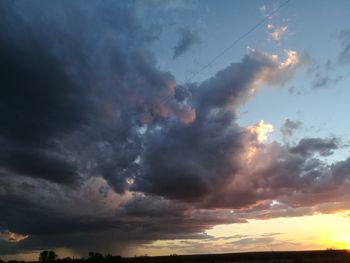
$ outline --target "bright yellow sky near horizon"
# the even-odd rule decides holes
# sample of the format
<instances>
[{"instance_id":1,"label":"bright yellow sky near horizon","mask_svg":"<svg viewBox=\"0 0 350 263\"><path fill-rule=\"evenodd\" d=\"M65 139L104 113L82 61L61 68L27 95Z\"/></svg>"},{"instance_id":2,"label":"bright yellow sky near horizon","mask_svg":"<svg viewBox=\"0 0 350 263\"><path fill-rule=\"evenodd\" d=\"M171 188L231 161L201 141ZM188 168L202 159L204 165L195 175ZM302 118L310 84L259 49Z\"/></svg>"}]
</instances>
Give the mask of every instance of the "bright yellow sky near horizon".
<instances>
[{"instance_id":1,"label":"bright yellow sky near horizon","mask_svg":"<svg viewBox=\"0 0 350 263\"><path fill-rule=\"evenodd\" d=\"M223 225L219 225L205 232L214 237L215 241L205 240L198 240L156 241L135 250L135 255L156 255L183 254L192 254L195 250L201 253L218 253L248 251L272 251L295 250L308 250L333 248L336 249L350 249L350 219L349 212L331 214L320 214L298 217L278 218L263 220L251 220L247 223ZM236 241L248 238L252 241L265 237L271 237L275 240L271 242L263 242L255 244L242 244L238 245L232 244ZM243 237L230 239L231 236Z\"/></svg>"}]
</instances>

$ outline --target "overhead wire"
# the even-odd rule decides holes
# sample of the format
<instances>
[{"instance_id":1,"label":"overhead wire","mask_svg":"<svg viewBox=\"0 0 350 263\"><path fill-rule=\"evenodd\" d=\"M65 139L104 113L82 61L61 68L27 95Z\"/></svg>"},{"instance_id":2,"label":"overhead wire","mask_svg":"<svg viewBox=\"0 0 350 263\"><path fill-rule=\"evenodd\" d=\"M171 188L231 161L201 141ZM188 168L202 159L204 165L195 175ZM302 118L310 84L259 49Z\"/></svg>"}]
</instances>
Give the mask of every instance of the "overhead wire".
<instances>
[{"instance_id":1,"label":"overhead wire","mask_svg":"<svg viewBox=\"0 0 350 263\"><path fill-rule=\"evenodd\" d=\"M247 31L241 35L237 38L228 46L206 64L199 69L199 70L194 73L188 78L187 78L185 82L189 82L190 81L204 70L210 66L227 52L231 49L238 43L257 29L261 26L284 7L291 0L286 0L276 8L268 14L256 24Z\"/></svg>"}]
</instances>

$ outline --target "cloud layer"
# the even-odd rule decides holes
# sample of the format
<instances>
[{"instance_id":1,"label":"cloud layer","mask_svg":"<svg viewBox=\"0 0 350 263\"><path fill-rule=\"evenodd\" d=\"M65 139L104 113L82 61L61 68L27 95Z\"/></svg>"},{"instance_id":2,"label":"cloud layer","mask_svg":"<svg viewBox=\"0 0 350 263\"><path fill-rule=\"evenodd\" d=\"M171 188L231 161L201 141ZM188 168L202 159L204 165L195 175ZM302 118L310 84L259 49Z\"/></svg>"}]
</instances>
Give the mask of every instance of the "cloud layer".
<instances>
[{"instance_id":1,"label":"cloud layer","mask_svg":"<svg viewBox=\"0 0 350 263\"><path fill-rule=\"evenodd\" d=\"M259 136L262 123L248 127L242 127L236 122L238 108L264 86L280 86L287 82L303 62L295 51L286 50L283 58L250 49L240 62L235 62L203 82L178 85L175 78L171 73L160 70L148 47L155 39L151 31L136 21L134 5L112 1L70 2L30 2L5 1L1 4L0 43L0 108L0 139L2 147L0 160L0 254L48 248L69 247L79 252L94 250L125 254L132 246L162 239L204 239L209 237L203 231L217 224L245 222L249 219L310 214L319 211L325 212L345 208L349 190L350 158L330 165L322 160L340 147L338 140L333 138L304 138L295 145L284 145L278 142L264 143ZM289 136L299 123L285 123L285 133ZM254 243L265 240L253 238Z\"/></svg>"}]
</instances>

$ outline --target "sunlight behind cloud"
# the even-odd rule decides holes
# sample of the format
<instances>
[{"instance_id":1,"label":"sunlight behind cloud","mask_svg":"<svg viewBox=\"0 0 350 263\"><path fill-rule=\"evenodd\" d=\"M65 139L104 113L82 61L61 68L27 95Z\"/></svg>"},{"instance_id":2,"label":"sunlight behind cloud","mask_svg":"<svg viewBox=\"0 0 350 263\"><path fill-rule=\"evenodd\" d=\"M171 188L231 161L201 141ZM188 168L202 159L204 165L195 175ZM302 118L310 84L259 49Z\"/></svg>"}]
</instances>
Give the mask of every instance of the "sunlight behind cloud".
<instances>
[{"instance_id":1,"label":"sunlight behind cloud","mask_svg":"<svg viewBox=\"0 0 350 263\"><path fill-rule=\"evenodd\" d=\"M265 142L267 139L267 134L273 132L273 126L270 124L265 124L263 120L260 121L260 122L253 126L249 126L247 129L252 133L256 135L258 141L261 143Z\"/></svg>"},{"instance_id":2,"label":"sunlight behind cloud","mask_svg":"<svg viewBox=\"0 0 350 263\"><path fill-rule=\"evenodd\" d=\"M0 240L3 240L9 242L19 242L24 240L28 238L29 237L28 235L24 235L8 231L3 231L5 232L0 232Z\"/></svg>"},{"instance_id":3,"label":"sunlight behind cloud","mask_svg":"<svg viewBox=\"0 0 350 263\"><path fill-rule=\"evenodd\" d=\"M264 235L264 233L278 233L275 237L275 241L285 241L284 245L278 247L279 250L310 249L324 249L328 248L341 249L347 249L350 244L350 219L346 217L344 212L331 214L320 214L298 217L280 218L276 218L265 220L251 220L247 223L239 224L234 224L217 226L210 230L206 231L207 234L217 237L228 237L232 235L245 235L249 236L260 235ZM293 240L293 244L286 241Z\"/></svg>"},{"instance_id":4,"label":"sunlight behind cloud","mask_svg":"<svg viewBox=\"0 0 350 263\"><path fill-rule=\"evenodd\" d=\"M294 65L298 63L298 55L296 51L292 50L285 50L285 54L286 58L285 61L280 63L280 67L281 69Z\"/></svg>"}]
</instances>

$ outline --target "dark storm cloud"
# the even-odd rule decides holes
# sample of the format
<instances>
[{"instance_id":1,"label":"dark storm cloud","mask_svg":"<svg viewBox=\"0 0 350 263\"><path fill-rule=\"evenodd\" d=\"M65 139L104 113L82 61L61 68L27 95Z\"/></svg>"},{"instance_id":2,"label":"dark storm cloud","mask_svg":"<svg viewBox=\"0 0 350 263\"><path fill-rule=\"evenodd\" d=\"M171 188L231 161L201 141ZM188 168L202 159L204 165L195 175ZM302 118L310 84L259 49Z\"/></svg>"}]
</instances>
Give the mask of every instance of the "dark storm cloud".
<instances>
[{"instance_id":1,"label":"dark storm cloud","mask_svg":"<svg viewBox=\"0 0 350 263\"><path fill-rule=\"evenodd\" d=\"M214 225L246 222L246 218L261 218L289 214L310 212L309 206L315 206L332 201L342 201L348 197L349 159L328 166L317 157L327 156L337 149L337 141L330 139L310 138L302 140L294 147L277 143L259 144L256 133L236 123L236 110L263 85L283 85L288 81L300 64L294 51L286 51L286 61L280 61L274 56L251 50L238 62L230 65L202 83L178 86L172 73L159 70L155 59L146 48L156 39L152 30L139 24L134 17L135 8L133 4L111 1L62 1L38 2L2 1L0 5L1 19L0 30L0 140L2 147L0 155L0 226L2 230L29 236L16 244L0 240L0 253L17 252L47 248L69 247L79 252L98 249L104 252L121 253L133 245L160 239L209 238L203 232ZM188 44L178 47L184 51ZM290 123L288 131L296 127Z\"/></svg>"},{"instance_id":2,"label":"dark storm cloud","mask_svg":"<svg viewBox=\"0 0 350 263\"><path fill-rule=\"evenodd\" d=\"M175 59L187 52L193 46L200 43L200 39L198 35L189 29L187 28L183 28L178 30L179 39L174 48L174 52L173 57Z\"/></svg>"},{"instance_id":3,"label":"dark storm cloud","mask_svg":"<svg viewBox=\"0 0 350 263\"><path fill-rule=\"evenodd\" d=\"M240 166L237 158L243 150L243 130L234 121L236 117L236 108L248 98L254 91L256 79L271 85L285 81L288 77L289 68L281 69L279 63L267 55L253 50L239 63L234 63L197 87L192 85L191 89L193 96L192 100L196 110L196 121L190 125L174 124L166 133L156 132L145 140L148 146L143 155L143 165L145 172L135 181L135 185L132 189L162 196L172 199L193 202L203 201L223 186L234 177Z\"/></svg>"},{"instance_id":4,"label":"dark storm cloud","mask_svg":"<svg viewBox=\"0 0 350 263\"><path fill-rule=\"evenodd\" d=\"M0 154L0 164L2 168L12 173L28 176L46 179L57 183L66 184L74 183L79 177L75 164L66 157L55 152L47 150L30 149L12 149Z\"/></svg>"},{"instance_id":5,"label":"dark storm cloud","mask_svg":"<svg viewBox=\"0 0 350 263\"><path fill-rule=\"evenodd\" d=\"M280 129L280 130L283 135L283 136L287 136L289 137L293 135L295 131L296 130L302 127L303 123L301 121L297 120L298 121L293 121L287 118Z\"/></svg>"},{"instance_id":6,"label":"dark storm cloud","mask_svg":"<svg viewBox=\"0 0 350 263\"><path fill-rule=\"evenodd\" d=\"M235 63L198 87L184 88L177 91L174 77L170 73L157 70L155 59L144 49L150 40L148 31L143 29L132 17L132 7L123 4L94 2L84 7L77 2L72 4L55 2L45 3L4 2L1 7L4 13L2 27L3 81L1 103L3 118L1 126L1 139L5 147L0 159L3 168L10 173L42 178L60 183L71 183L81 176L102 175L119 194L129 187L128 181L137 177L135 189L158 193L165 186L175 185L173 192L161 193L176 199L179 195L176 189L180 189L184 180L198 191L183 191L183 199L196 199L226 180L214 175L234 173L235 165L228 160L240 147L240 128L232 123L236 113L231 108L236 107L249 96L250 85L257 78L270 79L271 84L285 81L288 70L279 70L279 64L267 55L253 51L245 57L242 63ZM162 149L169 147L165 141L169 138L178 146L168 152L174 163L163 162L165 166L177 165L181 146L188 150L183 153L188 156L188 163L180 166L181 172L167 170L173 175L157 186L151 181L163 173L160 168L156 173L150 172L163 155ZM209 155L198 156L187 144L191 141ZM201 174L211 164L216 171L209 170L206 177ZM157 140L161 144L165 144L157 150ZM264 72L272 76L258 76ZM211 140L205 141L207 136L214 136ZM191 99L192 92L197 96ZM91 24L92 15L95 19Z\"/></svg>"},{"instance_id":7,"label":"dark storm cloud","mask_svg":"<svg viewBox=\"0 0 350 263\"><path fill-rule=\"evenodd\" d=\"M176 116L181 121L191 121L186 117L191 110L186 104L179 105L173 98L175 83L173 76L156 68L154 58L142 48L150 41L148 30L141 29L132 16L132 9L127 4L92 2L85 6L77 2L72 4L55 2L47 3L3 2L1 8L3 13L1 27L1 91L0 102L1 108L0 139L5 147L0 158L4 168L12 172L64 183L74 182L79 170L86 170L81 158L77 157L77 151L86 151L87 145L94 151L106 151L108 156L86 156L90 164L96 162L95 172L108 179L117 192L123 192L126 186L125 179L135 167L133 163L142 145L138 142L137 127L164 119L170 116ZM59 166L54 172L54 166Z\"/></svg>"},{"instance_id":8,"label":"dark storm cloud","mask_svg":"<svg viewBox=\"0 0 350 263\"><path fill-rule=\"evenodd\" d=\"M79 253L86 253L92 249L97 249L104 252L113 251L122 251L126 246L140 244L154 240L173 239L202 239L209 237L201 232L216 224L242 222L244 221L232 216L192 211L186 204L177 204L163 199L157 198L136 196L134 200L129 201L119 209L114 216L106 216L95 206L95 213L88 215L72 215L68 209L62 209L54 204L53 209L41 204L37 204L14 195L0 196L0 209L7 212L0 220L0 224L15 233L29 235L26 239L14 244L4 241L0 247L0 253L17 253L23 250L36 250L55 247L68 247Z\"/></svg>"},{"instance_id":9,"label":"dark storm cloud","mask_svg":"<svg viewBox=\"0 0 350 263\"><path fill-rule=\"evenodd\" d=\"M47 207L38 207L33 203L18 199L9 197L1 198L0 205L2 211L6 211L6 215L2 217L1 224L12 230L13 232L20 233L24 233L30 236L34 235L51 235L68 233L100 231L104 229L110 229L117 222L111 222L90 218L88 221L83 218L72 218L68 216L63 216L58 214L53 210L48 210Z\"/></svg>"},{"instance_id":10,"label":"dark storm cloud","mask_svg":"<svg viewBox=\"0 0 350 263\"><path fill-rule=\"evenodd\" d=\"M157 138L152 138L152 142L145 153L145 165L147 170L143 177L143 181L136 181L138 190L144 191L174 199L190 201L195 201L199 200L212 192L224 182L228 175L234 173L236 168L232 159L236 151L240 149L239 140L239 130L226 128L223 132L221 129L227 123L221 123L218 116L217 120L213 120L205 125L195 124L189 127L178 126L173 128L171 132L163 135L158 135Z\"/></svg>"},{"instance_id":11,"label":"dark storm cloud","mask_svg":"<svg viewBox=\"0 0 350 263\"><path fill-rule=\"evenodd\" d=\"M171 74L156 69L154 58L142 47L154 39L137 24L132 16L132 8L125 4L113 2L77 2L73 3L55 1L50 3L3 1L1 5L0 63L1 85L0 108L0 139L3 147L0 157L0 164L3 183L0 188L1 221L1 226L10 231L29 235L28 239L11 246L16 251L60 246L82 248L90 242L91 249L97 246L95 239L105 244L110 231L121 235L117 240L109 239L113 244L143 241L179 234L174 232L168 233L164 226L154 236L151 222L140 228L116 218L116 213L100 211L104 216L92 213L80 215L90 207L76 204L74 200L87 198L72 193L81 190L78 184L71 190L58 185L54 186L41 181L31 181L30 178L40 178L61 184L70 184L91 176L103 176L116 192L122 193L128 186L126 178L136 177L140 165L136 161L142 150L143 144L139 130L142 126L164 121L171 117L181 122L192 121L186 117L192 110L184 103L178 104L174 98L175 82ZM109 195L102 192L101 197L90 200L97 203ZM185 230L192 234L202 229L196 225L191 232L190 227ZM12 180L24 181L18 190ZM28 191L24 184L33 186L34 191ZM93 213L99 213L97 207ZM20 196L25 195L28 201ZM68 207L77 206L73 210Z\"/></svg>"},{"instance_id":12,"label":"dark storm cloud","mask_svg":"<svg viewBox=\"0 0 350 263\"><path fill-rule=\"evenodd\" d=\"M1 120L0 129L2 136L11 141L25 143L44 143L52 136L74 129L83 120L84 112L88 105L88 99L83 95L84 91L79 87L73 81L64 70L64 63L58 58L48 52L49 45L39 39L33 39L36 33L28 29L25 39L17 39L11 36L13 28L7 24L5 19L1 18L6 22L1 24L2 29L0 49L1 63L0 67L1 81L1 94L0 98L1 112Z\"/></svg>"},{"instance_id":13,"label":"dark storm cloud","mask_svg":"<svg viewBox=\"0 0 350 263\"><path fill-rule=\"evenodd\" d=\"M243 221L228 217L219 217L208 214L193 214L187 205L149 198L144 199L137 197L118 208L108 206L108 185L98 189L99 196L92 196L90 190L83 191L84 179L94 176L102 176L117 193L124 193L130 186L127 179L138 180L144 164L143 153L146 146L151 143L160 127L167 128L191 124L195 118L195 113L185 99L191 94L183 88L182 97L178 91L175 99L175 81L173 75L157 70L154 58L142 48L150 39L130 16L132 10L115 4L95 2L88 6L55 2L49 4L16 2L16 8L7 2L1 7L7 12L3 18L5 27L17 29L5 32L2 52L11 66L3 72L6 82L1 90L3 94L1 105L8 114L1 125L1 139L5 146L0 159L4 183L1 188L1 209L5 214L0 224L10 231L30 235L26 240L2 249L2 253L14 252L56 247L71 247L80 251L85 249L121 249L125 246L157 239L188 238L199 238L202 231L218 223ZM30 178L41 178L61 184L72 183L81 178L81 185L69 190L62 185L53 186L47 182L35 181ZM24 41L29 35L33 40L33 45ZM196 182L190 178L189 184L195 188ZM96 204L105 204L107 208L103 209ZM150 177L146 177L144 183L150 183ZM22 181L19 188L15 184ZM31 185L30 189L22 185ZM143 135L142 129L148 133Z\"/></svg>"},{"instance_id":14,"label":"dark storm cloud","mask_svg":"<svg viewBox=\"0 0 350 263\"><path fill-rule=\"evenodd\" d=\"M70 70L71 66L66 53L58 48L59 34L46 35L45 23L33 20L30 24L30 14L20 9L27 7L29 12L34 10L37 3L18 4L16 10L14 2L5 1L1 3L0 66L1 85L0 94L0 140L2 144L2 151L0 155L0 165L11 173L16 173L29 176L44 178L60 183L71 183L77 180L77 168L72 161L65 157L63 152L57 146L57 140L78 128L86 122L93 110L92 100L86 95L89 93L88 88L81 85ZM83 65L83 61L78 55L75 57L77 65Z\"/></svg>"},{"instance_id":15,"label":"dark storm cloud","mask_svg":"<svg viewBox=\"0 0 350 263\"><path fill-rule=\"evenodd\" d=\"M53 138L62 136L67 132L74 130L85 121L89 107L91 106L90 99L84 95L85 92L65 69L67 63L59 55L52 52L52 39L47 39L38 33L37 28L31 26L26 23L25 14L21 15L12 10L13 6L10 2L4 1L1 5L2 12L0 42L0 73L1 77L0 102L0 137L3 147L0 157L0 165L11 172L37 177L45 178L56 182L65 183L74 182L77 168L59 153L54 145Z\"/></svg>"},{"instance_id":16,"label":"dark storm cloud","mask_svg":"<svg viewBox=\"0 0 350 263\"><path fill-rule=\"evenodd\" d=\"M176 204L168 200L163 200L155 197L151 198L151 197L147 198L147 197L136 196L135 198L129 201L123 205L123 213L127 216L139 217L144 218L142 217L159 218L182 217L183 213L188 207L183 204Z\"/></svg>"}]
</instances>

